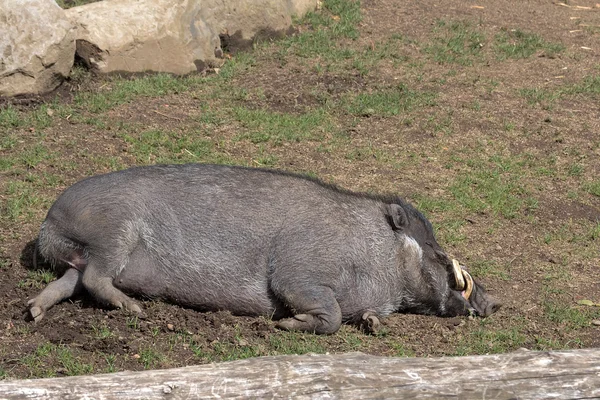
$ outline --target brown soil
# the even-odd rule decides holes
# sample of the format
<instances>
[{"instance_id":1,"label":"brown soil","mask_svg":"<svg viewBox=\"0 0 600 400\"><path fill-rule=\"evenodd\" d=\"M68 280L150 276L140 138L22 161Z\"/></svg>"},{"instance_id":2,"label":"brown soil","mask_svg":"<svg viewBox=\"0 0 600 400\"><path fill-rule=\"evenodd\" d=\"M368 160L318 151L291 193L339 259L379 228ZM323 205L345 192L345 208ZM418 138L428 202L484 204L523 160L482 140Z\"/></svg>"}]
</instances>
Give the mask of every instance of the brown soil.
<instances>
[{"instance_id":1,"label":"brown soil","mask_svg":"<svg viewBox=\"0 0 600 400\"><path fill-rule=\"evenodd\" d=\"M143 302L145 317L140 320L120 310L105 310L87 298L72 299L54 307L38 325L24 319L25 304L42 289L23 285L31 264L32 244L44 216L42 210L25 223L1 227L0 258L8 267L0 269L0 371L11 377L22 377L183 366L237 357L276 354L295 348L333 352L359 350L374 354L431 356L493 351L492 340L472 335L483 328L498 332L518 332L525 337L514 346L536 348L600 347L600 328L589 324L575 329L564 322L548 319L544 307L551 294L543 292L548 276L566 271L571 275L558 299L574 306L579 299L600 300L598 239L589 243L597 249L594 257L579 256L576 239L543 244L544 232L559 235L564 225L576 233L600 221L600 199L591 195L573 199L568 194L582 182L546 179L535 196L539 203L529 222L520 217L495 225L498 216L486 212L465 216L464 242L446 246L448 252L468 265L470 260L486 258L510 267L509 280L487 275L480 280L506 305L496 314L485 321L462 318L449 319L412 315L393 315L385 320L385 334L370 337L347 325L338 334L323 338L277 331L269 319L231 316L228 312L204 313L158 302ZM406 166L405 170L383 166L368 155L347 159L318 151L318 143L283 144L268 149L278 157L277 168L311 172L351 189L402 193L410 199L425 193L447 198L446 183L459 171L445 167L451 156L483 151L502 142L508 155L530 154L537 159L555 158L559 169L573 162L572 149L586 169L582 181L598 179L600 172L600 108L587 98L562 99L552 110L531 106L517 93L523 87L552 87L577 82L599 70L599 30L585 27L600 27L600 10L593 1L569 1L567 6L546 1L497 1L489 2L364 0L362 6L361 37L348 45L362 49L398 33L414 43L403 48L406 57L423 58L420 46L432 39L436 21L469 21L490 37L504 30L517 29L534 32L549 41L562 43L567 49L558 56L548 57L542 52L526 59L456 67L457 74L448 74L449 67L429 62L418 70L381 64L365 76L358 73L314 73L306 65L263 59L253 72L237 78L235 84L253 93L260 88L263 95L243 103L249 108L266 108L276 112L298 113L320 102L319 92L335 97L372 87L383 87L397 81L409 82L425 90L441 78L446 80L435 106L413 112L411 122L401 116L362 118L355 123L340 122L349 150L373 145L404 161L412 153L420 161ZM101 156L117 158L124 165L134 165L137 159L129 151L130 145L115 134L120 123L183 132L195 129L202 93L186 93L141 100L117 107L106 113L112 122L101 128L63 118L45 130L42 139L32 130L22 129L16 149L27 149L41 140L53 144L64 162L73 162L73 170L60 172L63 182L41 194L53 200L64 188L87 175L110 171L112 166L91 162ZM249 142L235 140L236 124L217 125L212 139L223 152L257 166L257 147ZM427 118L433 116L439 119L449 115L451 135L441 135ZM66 347L78 363L93 369L78 371L59 354ZM77 86L66 84L60 90L60 101L71 102ZM444 214L433 210L429 218L444 230ZM36 174L52 173L56 166L44 164L28 172ZM48 99L13 101L16 107L26 108ZM53 344L51 357L42 358L40 346ZM83 84L99 88L105 84L100 77ZM510 122L515 129L501 129L502 121ZM523 177L533 188L535 177ZM36 365L36 359L43 359L49 365ZM14 171L11 175L26 175L28 171ZM514 350L508 338L505 350Z\"/></svg>"}]
</instances>

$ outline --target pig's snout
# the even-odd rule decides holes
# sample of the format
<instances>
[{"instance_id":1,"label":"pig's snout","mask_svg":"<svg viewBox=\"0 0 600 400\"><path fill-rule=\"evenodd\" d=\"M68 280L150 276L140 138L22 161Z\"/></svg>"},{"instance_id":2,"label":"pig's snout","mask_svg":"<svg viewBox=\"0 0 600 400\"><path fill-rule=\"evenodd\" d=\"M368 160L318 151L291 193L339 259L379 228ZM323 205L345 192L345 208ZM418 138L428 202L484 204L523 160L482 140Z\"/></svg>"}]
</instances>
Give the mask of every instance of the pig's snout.
<instances>
[{"instance_id":1,"label":"pig's snout","mask_svg":"<svg viewBox=\"0 0 600 400\"><path fill-rule=\"evenodd\" d=\"M482 317L486 317L496 312L502 307L502 303L499 301L495 299L490 297L484 309L483 310Z\"/></svg>"}]
</instances>

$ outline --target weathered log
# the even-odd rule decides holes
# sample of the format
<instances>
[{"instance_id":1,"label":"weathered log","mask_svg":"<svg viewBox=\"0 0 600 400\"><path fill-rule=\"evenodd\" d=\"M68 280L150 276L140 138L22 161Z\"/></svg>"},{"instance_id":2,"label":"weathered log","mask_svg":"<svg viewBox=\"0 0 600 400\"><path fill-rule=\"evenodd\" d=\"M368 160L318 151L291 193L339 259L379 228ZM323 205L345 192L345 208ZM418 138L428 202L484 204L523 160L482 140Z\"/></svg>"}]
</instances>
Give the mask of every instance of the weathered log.
<instances>
[{"instance_id":1,"label":"weathered log","mask_svg":"<svg viewBox=\"0 0 600 400\"><path fill-rule=\"evenodd\" d=\"M523 351L499 355L433 358L385 358L356 353L333 355L276 356L172 369L59 378L4 381L0 383L0 399L122 399L259 398L337 398L360 399L384 398L423 399L429 398L494 399L575 399L600 397L600 348L582 350L541 352Z\"/></svg>"}]
</instances>

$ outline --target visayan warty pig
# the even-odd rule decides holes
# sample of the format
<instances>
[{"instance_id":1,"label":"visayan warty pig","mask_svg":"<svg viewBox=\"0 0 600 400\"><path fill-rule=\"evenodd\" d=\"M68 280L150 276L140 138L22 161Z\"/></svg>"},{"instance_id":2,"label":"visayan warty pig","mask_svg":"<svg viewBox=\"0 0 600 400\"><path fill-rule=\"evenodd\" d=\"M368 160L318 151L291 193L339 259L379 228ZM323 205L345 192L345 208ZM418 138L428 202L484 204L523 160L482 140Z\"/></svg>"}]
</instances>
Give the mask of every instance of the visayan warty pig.
<instances>
[{"instance_id":1,"label":"visayan warty pig","mask_svg":"<svg viewBox=\"0 0 600 400\"><path fill-rule=\"evenodd\" d=\"M160 299L201 310L228 310L237 315L263 315L272 317L280 328L327 334L336 332L342 323L378 324L378 318L397 311L445 316L475 315L488 316L501 306L467 272L448 256L436 241L431 224L420 212L399 197L379 196L350 192L308 177L263 169L198 164L139 167L87 178L66 189L50 209L40 231L36 251L63 275L29 302L29 314L38 322L54 304L85 290L101 303L139 313L140 305L129 296Z\"/></svg>"}]
</instances>

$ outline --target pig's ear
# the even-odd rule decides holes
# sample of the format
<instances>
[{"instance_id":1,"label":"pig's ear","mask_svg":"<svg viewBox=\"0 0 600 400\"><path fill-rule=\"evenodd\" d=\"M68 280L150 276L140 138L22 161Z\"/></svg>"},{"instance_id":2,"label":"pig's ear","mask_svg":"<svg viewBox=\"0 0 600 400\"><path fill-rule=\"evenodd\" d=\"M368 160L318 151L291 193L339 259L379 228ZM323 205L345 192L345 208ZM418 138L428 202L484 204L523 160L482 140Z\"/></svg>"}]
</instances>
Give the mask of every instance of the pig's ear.
<instances>
[{"instance_id":1,"label":"pig's ear","mask_svg":"<svg viewBox=\"0 0 600 400\"><path fill-rule=\"evenodd\" d=\"M405 211L400 205L391 203L393 204L387 204L385 208L385 213L388 220L390 224L394 230L398 230L402 229L408 225L408 219Z\"/></svg>"}]
</instances>

